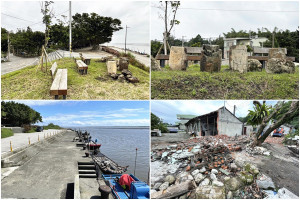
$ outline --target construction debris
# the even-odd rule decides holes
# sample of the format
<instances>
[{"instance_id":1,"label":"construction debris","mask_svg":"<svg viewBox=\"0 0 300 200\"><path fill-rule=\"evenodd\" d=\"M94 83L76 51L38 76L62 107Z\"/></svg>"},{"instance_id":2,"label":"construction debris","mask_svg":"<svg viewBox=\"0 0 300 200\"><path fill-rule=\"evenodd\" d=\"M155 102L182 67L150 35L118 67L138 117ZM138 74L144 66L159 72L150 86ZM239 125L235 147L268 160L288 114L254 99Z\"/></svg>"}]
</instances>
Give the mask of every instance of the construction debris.
<instances>
[{"instance_id":1,"label":"construction debris","mask_svg":"<svg viewBox=\"0 0 300 200\"><path fill-rule=\"evenodd\" d=\"M246 136L230 137L223 135L216 136L209 136L193 138L163 147L153 148L151 153L152 169L152 190L151 197L154 198L207 198L216 198L221 199L230 198L251 199L264 198L268 196L265 190L275 190L275 185L270 177L260 173L259 169L254 165L250 163L241 163L234 160L233 152L245 150L252 154L267 155L268 150L262 147L253 148L250 152L250 147L244 144L250 143L250 138Z\"/></svg>"}]
</instances>

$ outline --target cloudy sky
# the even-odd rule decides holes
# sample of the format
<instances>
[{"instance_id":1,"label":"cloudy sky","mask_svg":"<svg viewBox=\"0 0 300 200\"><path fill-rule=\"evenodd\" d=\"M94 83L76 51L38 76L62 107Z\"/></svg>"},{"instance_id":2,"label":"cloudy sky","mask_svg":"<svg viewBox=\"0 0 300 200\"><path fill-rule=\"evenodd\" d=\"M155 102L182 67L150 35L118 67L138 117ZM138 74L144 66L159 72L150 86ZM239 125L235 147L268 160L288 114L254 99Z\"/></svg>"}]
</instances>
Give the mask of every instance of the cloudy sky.
<instances>
[{"instance_id":1,"label":"cloudy sky","mask_svg":"<svg viewBox=\"0 0 300 200\"><path fill-rule=\"evenodd\" d=\"M214 100L169 100L165 101L155 100L151 100L151 112L158 116L158 117L163 119L164 122L173 123L177 121L176 114L186 114L197 115L197 116L205 114L214 111L218 109L224 105L224 101ZM236 117L244 117L248 114L248 110L253 110L253 101L243 100L229 100L225 102L226 108L232 112L235 104L236 106ZM275 105L277 101L267 101L266 103L269 105Z\"/></svg>"},{"instance_id":2,"label":"cloudy sky","mask_svg":"<svg viewBox=\"0 0 300 200\"><path fill-rule=\"evenodd\" d=\"M186 35L185 39L190 39L198 34L205 38L213 37L217 37L222 34L228 32L233 28L237 31L242 30L248 30L257 31L257 28L265 27L272 31L276 27L283 30L288 29L293 31L297 29L299 25L299 5L298 1L289 2L281 1L211 1L181 1L181 4L177 13L177 18L180 22L180 24L175 26L171 32L176 38L180 38ZM157 2L151 2L151 39L155 39L162 40L162 36L164 29L164 24L163 20L159 18L159 13L162 13L161 9L157 8L160 4Z\"/></svg>"},{"instance_id":3,"label":"cloudy sky","mask_svg":"<svg viewBox=\"0 0 300 200\"><path fill-rule=\"evenodd\" d=\"M107 16L120 19L121 20L123 29L113 34L112 43L123 43L125 36L125 30L124 28L126 25L130 27L128 30L128 43L149 43L149 35L150 11L149 2L145 1L140 2L126 1L116 1L103 0L99 1L72 1L72 14L79 13L89 13L94 12L102 16ZM29 26L34 30L44 31L44 25L42 22L42 18L40 1L1 1L1 26L9 30L15 31L19 28L25 28ZM61 15L69 16L69 1L55 1L52 6L54 14L57 18L62 19Z\"/></svg>"},{"instance_id":4,"label":"cloudy sky","mask_svg":"<svg viewBox=\"0 0 300 200\"><path fill-rule=\"evenodd\" d=\"M41 114L43 121L40 125L46 125L52 123L65 127L80 126L149 126L150 122L149 115L149 101L45 101L47 100L39 101L33 101L23 100L17 102L26 104Z\"/></svg>"}]
</instances>

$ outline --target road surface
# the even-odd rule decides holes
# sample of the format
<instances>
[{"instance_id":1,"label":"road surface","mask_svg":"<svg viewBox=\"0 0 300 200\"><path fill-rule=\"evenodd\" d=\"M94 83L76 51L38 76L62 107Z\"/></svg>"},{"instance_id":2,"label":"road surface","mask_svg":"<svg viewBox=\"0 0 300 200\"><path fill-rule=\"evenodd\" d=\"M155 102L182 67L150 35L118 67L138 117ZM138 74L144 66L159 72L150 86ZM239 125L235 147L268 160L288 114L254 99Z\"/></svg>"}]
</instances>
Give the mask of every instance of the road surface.
<instances>
[{"instance_id":1,"label":"road surface","mask_svg":"<svg viewBox=\"0 0 300 200\"><path fill-rule=\"evenodd\" d=\"M44 135L47 136L47 133L49 137L51 132L52 135L55 132L60 132L63 130L57 130L51 129L47 130L42 131L44 132L26 133L15 133L13 136L1 139L1 155L10 151L10 140L12 143L13 150L15 150L22 147L28 146L29 142L29 137L30 139L31 144L32 144L38 141L38 136L40 139L40 141L44 139Z\"/></svg>"},{"instance_id":2,"label":"road surface","mask_svg":"<svg viewBox=\"0 0 300 200\"><path fill-rule=\"evenodd\" d=\"M150 67L150 57L148 57L145 55L141 55L131 51L127 51L129 52L139 61L148 67ZM117 47L115 47L110 46L108 47L116 50L120 52L126 52L122 49Z\"/></svg>"},{"instance_id":3,"label":"road surface","mask_svg":"<svg viewBox=\"0 0 300 200\"><path fill-rule=\"evenodd\" d=\"M38 63L38 59L39 57L28 58L18 57L11 54L10 57L10 61L8 62L2 62L1 65L1 75L15 71L23 68L28 66L35 65Z\"/></svg>"}]
</instances>

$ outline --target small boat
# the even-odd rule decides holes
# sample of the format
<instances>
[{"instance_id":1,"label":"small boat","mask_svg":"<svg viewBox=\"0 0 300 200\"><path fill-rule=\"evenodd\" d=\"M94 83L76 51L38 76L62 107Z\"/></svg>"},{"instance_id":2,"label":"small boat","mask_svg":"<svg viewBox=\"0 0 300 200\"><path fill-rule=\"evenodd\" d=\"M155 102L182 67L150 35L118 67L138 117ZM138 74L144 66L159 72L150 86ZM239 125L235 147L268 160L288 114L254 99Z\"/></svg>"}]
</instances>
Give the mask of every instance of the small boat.
<instances>
[{"instance_id":1,"label":"small boat","mask_svg":"<svg viewBox=\"0 0 300 200\"><path fill-rule=\"evenodd\" d=\"M124 166L120 166L115 162L103 154L99 152L97 155L93 155L92 158L97 165L101 169L102 173L109 174L121 174L127 171L128 166L122 167Z\"/></svg>"},{"instance_id":2,"label":"small boat","mask_svg":"<svg viewBox=\"0 0 300 200\"><path fill-rule=\"evenodd\" d=\"M129 175L135 180L131 183L130 190L126 189L126 190L121 186L117 180L117 178L119 178L123 175L121 174L102 174L102 176L105 180L105 181L111 189L113 194L115 198L120 199L150 199L150 190L149 185L144 182L140 181L138 178L131 174Z\"/></svg>"}]
</instances>

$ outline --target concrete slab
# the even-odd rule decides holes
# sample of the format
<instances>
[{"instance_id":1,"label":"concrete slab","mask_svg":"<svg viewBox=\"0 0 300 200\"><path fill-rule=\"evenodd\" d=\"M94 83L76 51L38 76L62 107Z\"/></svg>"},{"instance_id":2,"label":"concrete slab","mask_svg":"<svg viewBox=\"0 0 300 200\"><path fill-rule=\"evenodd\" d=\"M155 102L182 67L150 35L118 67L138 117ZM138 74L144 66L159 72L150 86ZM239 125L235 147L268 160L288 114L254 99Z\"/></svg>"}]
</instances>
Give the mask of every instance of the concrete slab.
<instances>
[{"instance_id":1,"label":"concrete slab","mask_svg":"<svg viewBox=\"0 0 300 200\"><path fill-rule=\"evenodd\" d=\"M84 157L84 151L80 148L76 147L76 143L72 141L76 134L72 131L67 131L61 136L56 138L51 144L45 145L41 151L27 162L15 170L9 175L1 180L1 198L30 198L45 199L43 198L51 199L70 198L74 198L74 178L75 174L78 174L78 168L77 161L89 161L92 159Z\"/></svg>"}]
</instances>

